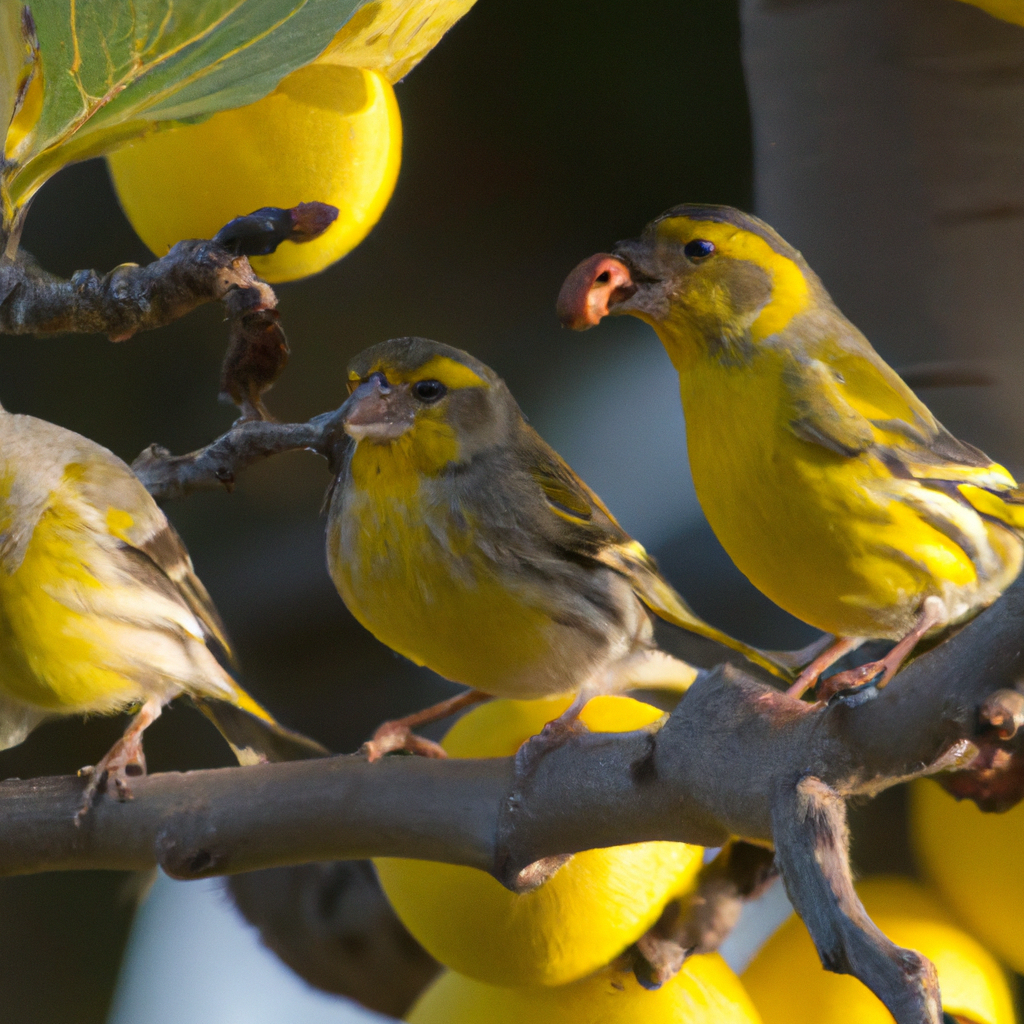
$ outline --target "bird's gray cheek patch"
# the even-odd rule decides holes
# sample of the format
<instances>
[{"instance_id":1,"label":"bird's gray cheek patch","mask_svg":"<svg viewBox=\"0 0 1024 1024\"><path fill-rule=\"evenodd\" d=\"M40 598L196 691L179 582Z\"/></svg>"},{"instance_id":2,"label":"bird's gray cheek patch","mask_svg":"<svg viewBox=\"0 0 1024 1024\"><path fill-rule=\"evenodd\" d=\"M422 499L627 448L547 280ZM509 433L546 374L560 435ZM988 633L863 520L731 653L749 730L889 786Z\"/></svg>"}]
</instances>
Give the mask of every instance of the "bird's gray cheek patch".
<instances>
[{"instance_id":1,"label":"bird's gray cheek patch","mask_svg":"<svg viewBox=\"0 0 1024 1024\"><path fill-rule=\"evenodd\" d=\"M731 306L739 316L745 316L759 312L771 297L772 287L771 278L765 270L753 263L737 260L730 269L723 282L728 293Z\"/></svg>"}]
</instances>

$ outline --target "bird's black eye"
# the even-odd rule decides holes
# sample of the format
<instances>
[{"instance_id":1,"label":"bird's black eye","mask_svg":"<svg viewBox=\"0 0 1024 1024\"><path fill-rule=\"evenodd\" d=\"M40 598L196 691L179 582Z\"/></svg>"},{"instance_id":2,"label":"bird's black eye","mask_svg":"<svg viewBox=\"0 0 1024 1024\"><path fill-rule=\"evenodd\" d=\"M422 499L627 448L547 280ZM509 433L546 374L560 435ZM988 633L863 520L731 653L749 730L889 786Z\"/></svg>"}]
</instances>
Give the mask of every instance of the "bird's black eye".
<instances>
[{"instance_id":1,"label":"bird's black eye","mask_svg":"<svg viewBox=\"0 0 1024 1024\"><path fill-rule=\"evenodd\" d=\"M439 400L446 394L447 390L446 386L438 380L430 379L418 381L412 386L412 391L415 397L420 401L427 404L432 404Z\"/></svg>"},{"instance_id":2,"label":"bird's black eye","mask_svg":"<svg viewBox=\"0 0 1024 1024\"><path fill-rule=\"evenodd\" d=\"M684 246L684 254L692 260L700 260L708 257L715 251L715 247L713 243L709 241L701 239L693 239Z\"/></svg>"}]
</instances>

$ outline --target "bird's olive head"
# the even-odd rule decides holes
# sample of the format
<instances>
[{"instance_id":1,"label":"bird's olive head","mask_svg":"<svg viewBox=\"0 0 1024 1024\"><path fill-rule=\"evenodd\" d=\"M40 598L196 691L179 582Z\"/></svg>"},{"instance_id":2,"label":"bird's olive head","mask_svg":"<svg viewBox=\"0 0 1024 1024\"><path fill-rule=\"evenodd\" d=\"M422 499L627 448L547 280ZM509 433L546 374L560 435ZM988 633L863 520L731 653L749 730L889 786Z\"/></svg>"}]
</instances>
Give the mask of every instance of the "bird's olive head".
<instances>
[{"instance_id":1,"label":"bird's olive head","mask_svg":"<svg viewBox=\"0 0 1024 1024\"><path fill-rule=\"evenodd\" d=\"M781 331L793 317L810 306L821 287L799 253L764 222L732 208L720 206L686 205L673 208L650 223L639 238L619 242L611 253L595 255L579 264L564 282L558 301L558 312L563 324L580 331L598 323L606 315L632 314L654 326L672 355L695 352L734 352Z\"/></svg>"},{"instance_id":2,"label":"bird's olive head","mask_svg":"<svg viewBox=\"0 0 1024 1024\"><path fill-rule=\"evenodd\" d=\"M500 442L507 435L518 409L503 381L489 368L465 352L440 343L420 338L392 339L365 350L350 363L348 383L350 398L342 420L345 432L360 446L393 447L407 457L418 471L429 474L443 470L448 465L467 462L484 449Z\"/></svg>"}]
</instances>

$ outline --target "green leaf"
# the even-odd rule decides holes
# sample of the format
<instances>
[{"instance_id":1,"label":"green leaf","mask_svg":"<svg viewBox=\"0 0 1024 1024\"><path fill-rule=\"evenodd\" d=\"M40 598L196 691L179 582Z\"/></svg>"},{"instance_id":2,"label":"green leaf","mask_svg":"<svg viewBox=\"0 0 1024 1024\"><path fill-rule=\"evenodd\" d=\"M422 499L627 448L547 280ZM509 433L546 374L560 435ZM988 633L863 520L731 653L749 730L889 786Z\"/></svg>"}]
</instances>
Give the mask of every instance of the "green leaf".
<instances>
[{"instance_id":1,"label":"green leaf","mask_svg":"<svg viewBox=\"0 0 1024 1024\"><path fill-rule=\"evenodd\" d=\"M17 163L7 162L3 171L4 208L17 212L49 176L66 163L101 154L151 128L154 122L208 117L217 111L252 103L271 92L285 75L315 59L366 0L30 0L42 62L44 102L30 139L19 150ZM10 0L0 0L0 92L10 88L6 65L17 63L2 52L8 44Z\"/></svg>"},{"instance_id":2,"label":"green leaf","mask_svg":"<svg viewBox=\"0 0 1024 1024\"><path fill-rule=\"evenodd\" d=\"M22 4L16 0L0 0L0 121L6 130L14 113L19 82L26 64L26 49L22 26Z\"/></svg>"}]
</instances>

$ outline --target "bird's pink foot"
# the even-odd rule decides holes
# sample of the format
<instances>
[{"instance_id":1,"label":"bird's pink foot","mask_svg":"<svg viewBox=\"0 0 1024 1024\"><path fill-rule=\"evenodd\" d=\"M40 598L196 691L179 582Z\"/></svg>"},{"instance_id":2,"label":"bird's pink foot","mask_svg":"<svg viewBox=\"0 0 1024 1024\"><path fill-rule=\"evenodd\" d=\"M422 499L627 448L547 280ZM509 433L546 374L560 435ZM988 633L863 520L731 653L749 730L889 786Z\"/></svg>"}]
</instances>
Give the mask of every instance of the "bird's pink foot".
<instances>
[{"instance_id":1,"label":"bird's pink foot","mask_svg":"<svg viewBox=\"0 0 1024 1024\"><path fill-rule=\"evenodd\" d=\"M89 779L83 794L82 803L75 817L77 825L81 823L101 793L110 791L112 787L117 800L123 802L133 798L129 779L146 775L146 763L140 734L127 734L116 742L107 754L94 766L86 766L78 771L79 777Z\"/></svg>"},{"instance_id":2,"label":"bird's pink foot","mask_svg":"<svg viewBox=\"0 0 1024 1024\"><path fill-rule=\"evenodd\" d=\"M836 673L829 677L818 682L816 692L816 696L818 700L828 701L837 694L859 687L866 684L880 675L884 677L879 681L878 686L882 686L889 681L888 667L883 660L867 663L852 669Z\"/></svg>"},{"instance_id":3,"label":"bird's pink foot","mask_svg":"<svg viewBox=\"0 0 1024 1024\"><path fill-rule=\"evenodd\" d=\"M573 737L588 731L586 726L578 719L579 710L570 718L568 712L546 724L540 732L521 745L515 756L515 770L517 777L527 777L533 774L542 759L550 752L560 747Z\"/></svg>"},{"instance_id":4,"label":"bird's pink foot","mask_svg":"<svg viewBox=\"0 0 1024 1024\"><path fill-rule=\"evenodd\" d=\"M401 720L383 723L375 732L371 740L363 744L361 750L370 762L377 761L386 754L399 751L434 758L444 758L448 755L438 743L421 737L412 732L411 728Z\"/></svg>"},{"instance_id":5,"label":"bird's pink foot","mask_svg":"<svg viewBox=\"0 0 1024 1024\"><path fill-rule=\"evenodd\" d=\"M439 744L416 735L413 731L417 727L441 720L478 703L490 700L490 696L476 690L468 690L408 716L383 723L376 731L371 740L364 744L361 749L372 763L389 752L402 751L434 758L443 758L448 756Z\"/></svg>"}]
</instances>

